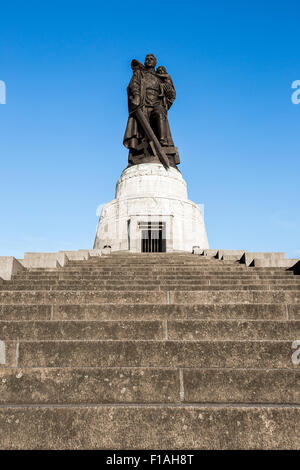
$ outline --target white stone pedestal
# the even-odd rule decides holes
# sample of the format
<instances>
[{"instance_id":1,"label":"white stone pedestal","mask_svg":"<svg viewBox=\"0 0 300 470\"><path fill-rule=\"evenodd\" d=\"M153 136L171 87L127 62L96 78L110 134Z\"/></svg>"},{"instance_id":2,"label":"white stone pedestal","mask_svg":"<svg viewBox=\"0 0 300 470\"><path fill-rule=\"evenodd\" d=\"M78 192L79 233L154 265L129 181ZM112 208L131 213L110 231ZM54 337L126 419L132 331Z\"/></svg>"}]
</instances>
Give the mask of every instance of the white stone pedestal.
<instances>
[{"instance_id":1,"label":"white stone pedestal","mask_svg":"<svg viewBox=\"0 0 300 470\"><path fill-rule=\"evenodd\" d=\"M150 163L131 166L124 170L117 184L115 199L104 206L100 218L95 241L94 248L102 249L106 246L110 246L112 251L117 251L121 250L133 252L142 252L142 239L149 228L163 227L164 246L167 252L175 251L183 251L192 252L193 245L205 249L209 248L203 217L200 207L188 199L187 186L180 172L173 168L166 169L160 164Z\"/></svg>"}]
</instances>

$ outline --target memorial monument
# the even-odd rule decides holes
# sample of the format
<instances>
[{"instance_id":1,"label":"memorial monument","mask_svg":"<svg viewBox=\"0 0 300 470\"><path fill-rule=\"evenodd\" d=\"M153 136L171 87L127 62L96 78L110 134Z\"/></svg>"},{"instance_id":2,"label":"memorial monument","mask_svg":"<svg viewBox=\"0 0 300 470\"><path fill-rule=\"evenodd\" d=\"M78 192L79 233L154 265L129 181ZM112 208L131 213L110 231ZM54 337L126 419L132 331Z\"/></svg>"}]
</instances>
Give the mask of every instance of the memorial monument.
<instances>
[{"instance_id":1,"label":"memorial monument","mask_svg":"<svg viewBox=\"0 0 300 470\"><path fill-rule=\"evenodd\" d=\"M200 207L188 199L187 185L177 166L180 162L178 150L174 144L168 120L168 112L177 96L172 79L164 66L157 66L157 60L153 54L147 54L144 65L135 59L130 63L133 73L127 90L129 115L123 143L129 151L128 166L122 173L116 185L115 199L103 207L93 248L101 250L108 247L113 251L152 252L192 251L194 247L209 248L203 216Z\"/></svg>"},{"instance_id":2,"label":"memorial monument","mask_svg":"<svg viewBox=\"0 0 300 470\"><path fill-rule=\"evenodd\" d=\"M194 450L242 450L299 449L300 395L300 260L286 258L283 252L249 252L245 250L209 249L202 214L199 207L188 199L186 184L178 168L179 155L173 141L168 120L168 112L175 98L175 87L165 67L156 67L156 59L150 53L142 66L136 59L132 63L133 75L128 88L129 116L123 144L129 151L129 161L117 184L116 199L105 205L101 215L94 249L51 252L26 252L21 260L11 256L0 256L0 450L111 450L111 456L122 450L136 451L157 449L154 464L160 457L160 450L166 450L175 463L180 449L188 456L195 455ZM147 257L140 252L157 252Z\"/></svg>"}]
</instances>

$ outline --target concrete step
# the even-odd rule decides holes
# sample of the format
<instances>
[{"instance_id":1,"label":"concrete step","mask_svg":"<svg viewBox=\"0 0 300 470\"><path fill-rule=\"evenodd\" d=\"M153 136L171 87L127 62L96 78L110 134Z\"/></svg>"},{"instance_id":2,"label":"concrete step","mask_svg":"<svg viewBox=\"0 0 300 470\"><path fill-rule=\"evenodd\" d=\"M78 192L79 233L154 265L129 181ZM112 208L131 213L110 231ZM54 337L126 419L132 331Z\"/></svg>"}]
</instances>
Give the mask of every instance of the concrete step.
<instances>
[{"instance_id":1,"label":"concrete step","mask_svg":"<svg viewBox=\"0 0 300 470\"><path fill-rule=\"evenodd\" d=\"M143 258L134 260L132 259L120 258L110 259L100 258L96 261L91 259L87 260L68 260L66 264L71 267L90 267L94 268L106 266L118 266L122 265L131 266L151 266L155 265L160 264L164 266L174 266L183 265L190 266L223 265L222 261L215 259L211 258L202 258L200 263L198 258L191 258L187 259L183 258L174 258L170 257L168 258L153 259L147 258ZM235 262L231 262L232 265L239 264Z\"/></svg>"},{"instance_id":2,"label":"concrete step","mask_svg":"<svg viewBox=\"0 0 300 470\"><path fill-rule=\"evenodd\" d=\"M201 263L188 260L175 260L171 261L157 260L148 260L128 261L124 260L116 261L115 262L111 261L95 263L90 263L86 261L71 261L67 263L67 266L72 267L98 268L110 266L115 267L124 266L133 267L133 268L137 267L138 268L142 266L151 267L156 266L159 264L165 267L169 267L188 266L186 267L195 266L212 266L225 265L225 262L221 262L215 259L210 259L206 258L206 259L201 260ZM231 262L230 265L234 265L238 263Z\"/></svg>"},{"instance_id":3,"label":"concrete step","mask_svg":"<svg viewBox=\"0 0 300 470\"><path fill-rule=\"evenodd\" d=\"M61 276L70 277L74 276L91 277L108 276L116 276L119 278L129 275L144 278L162 276L162 277L169 276L174 277L178 276L185 277L197 277L200 275L204 277L213 275L218 276L231 276L235 278L239 276L254 277L260 278L265 276L270 277L289 277L300 278L294 272L282 269L274 272L271 268L266 268L266 270L255 270L255 268L245 268L237 270L231 269L212 269L212 268L197 270L198 271L186 269L182 270L179 269L175 270L165 269L163 270L158 268L154 270L144 269L140 272L126 269L124 274L124 270L107 268L99 270L91 269L86 270L82 269L71 269L64 267L51 272L45 270L43 271L29 270L20 271L13 276L13 278L45 278L54 279Z\"/></svg>"},{"instance_id":4,"label":"concrete step","mask_svg":"<svg viewBox=\"0 0 300 470\"><path fill-rule=\"evenodd\" d=\"M102 256L97 258L93 257L89 258L88 262L96 264L120 262L126 262L130 263L135 262L152 262L173 263L177 263L180 261L184 261L197 263L200 256L199 257L189 254L181 256L177 256L173 253L153 253L149 254L141 253L136 256L124 256L120 255ZM201 257L201 259L205 261L205 258Z\"/></svg>"},{"instance_id":5,"label":"concrete step","mask_svg":"<svg viewBox=\"0 0 300 470\"><path fill-rule=\"evenodd\" d=\"M161 341L151 340L121 341L117 340L93 341L61 341L6 341L7 358L5 363L2 367L16 366L21 368L26 367L130 367L209 368L215 367L220 368L257 368L261 369L274 368L292 369L294 367L292 361L292 341L204 341Z\"/></svg>"},{"instance_id":6,"label":"concrete step","mask_svg":"<svg viewBox=\"0 0 300 470\"><path fill-rule=\"evenodd\" d=\"M124 403L160 403L180 402L180 378L178 370L164 369L126 368L71 368L67 369L59 368L46 369L41 368L23 369L0 369L0 405L7 404L63 404Z\"/></svg>"},{"instance_id":7,"label":"concrete step","mask_svg":"<svg viewBox=\"0 0 300 470\"><path fill-rule=\"evenodd\" d=\"M42 269L28 269L13 277L12 282L0 282L0 436L1 448L68 449L123 449L264 448L300 448L300 370L292 361L292 343L300 337L300 277L282 268L249 268L232 260L222 261L189 254L158 254L143 256L115 255L91 258L86 261L71 261L64 268Z\"/></svg>"},{"instance_id":8,"label":"concrete step","mask_svg":"<svg viewBox=\"0 0 300 470\"><path fill-rule=\"evenodd\" d=\"M32 291L0 291L0 305L19 304L25 306L28 304L59 304L76 303L80 304L97 303L105 303L109 302L118 304L135 303L154 303L163 304L167 303L167 293L162 291L123 291L122 292L114 291L107 292L103 291L81 291L77 290L57 291L38 290Z\"/></svg>"},{"instance_id":9,"label":"concrete step","mask_svg":"<svg viewBox=\"0 0 300 470\"><path fill-rule=\"evenodd\" d=\"M11 279L39 279L43 280L68 279L92 279L113 278L116 280L120 280L128 278L143 279L197 279L201 278L205 279L209 278L224 279L222 278L235 279L242 278L249 279L299 279L299 276L295 275L292 271L269 272L227 271L206 270L202 271L163 271L159 270L153 271L144 270L139 272L129 271L113 271L109 270L94 272L96 271L66 271L60 270L54 275L49 276L48 273L39 274L22 271Z\"/></svg>"},{"instance_id":10,"label":"concrete step","mask_svg":"<svg viewBox=\"0 0 300 470\"><path fill-rule=\"evenodd\" d=\"M269 279L265 280L253 279L227 279L217 280L214 278L204 279L200 278L196 280L184 279L172 279L168 280L164 279L147 279L147 286L179 286L183 285L188 286L244 286L242 285L251 286L282 286L289 285L300 286L300 279L286 278L288 279ZM88 287L93 285L99 287L103 286L116 287L129 286L129 285L138 287L146 281L138 281L134 279L131 281L127 279L121 280L117 280L109 278L102 279L96 278L98 279L80 279L34 280L21 280L5 281L1 287L5 288L12 287L18 287L23 289L28 288L59 286L67 286L65 287L79 286Z\"/></svg>"},{"instance_id":11,"label":"concrete step","mask_svg":"<svg viewBox=\"0 0 300 470\"><path fill-rule=\"evenodd\" d=\"M300 306L296 304L297 305L289 305L288 308L288 312L289 318L297 320L300 319Z\"/></svg>"},{"instance_id":12,"label":"concrete step","mask_svg":"<svg viewBox=\"0 0 300 470\"><path fill-rule=\"evenodd\" d=\"M53 315L53 307L50 305L15 305L0 305L0 320L7 320L5 321L14 320L50 320Z\"/></svg>"},{"instance_id":13,"label":"concrete step","mask_svg":"<svg viewBox=\"0 0 300 470\"><path fill-rule=\"evenodd\" d=\"M12 340L116 340L161 340L165 339L187 341L220 340L294 340L300 337L300 321L245 320L148 320L106 320L102 321L98 320L89 321L83 320L73 320L57 321L53 320L25 321L0 321L0 340Z\"/></svg>"},{"instance_id":14,"label":"concrete step","mask_svg":"<svg viewBox=\"0 0 300 470\"><path fill-rule=\"evenodd\" d=\"M292 285L296 286L300 286L300 279L289 278L273 279L250 279L252 280L246 279L226 279L218 280L220 279L211 278L209 285L213 286L226 285L233 285L231 284L240 285L257 285L259 284L263 286L265 285L278 286Z\"/></svg>"},{"instance_id":15,"label":"concrete step","mask_svg":"<svg viewBox=\"0 0 300 470\"><path fill-rule=\"evenodd\" d=\"M214 264L200 265L185 265L181 263L177 265L166 265L159 263L151 265L108 265L98 266L81 264L83 265L73 266L68 264L63 267L55 268L27 268L26 272L34 274L43 273L48 273L50 274L60 272L106 272L110 271L115 272L133 272L137 273L142 272L142 273L159 271L166 272L203 272L207 271L220 272L238 272L261 273L278 273L293 272L284 267L249 267L243 264L234 264L236 265L218 263Z\"/></svg>"},{"instance_id":16,"label":"concrete step","mask_svg":"<svg viewBox=\"0 0 300 470\"><path fill-rule=\"evenodd\" d=\"M133 260L133 259L118 258L116 259L99 259L98 261L90 260L70 260L68 263L69 266L119 266L119 265L136 266L142 265L149 266L160 264L166 266L186 265L189 266L216 265L225 262L212 258L171 258L171 257L167 259L163 258L154 258L152 259L143 257L143 258ZM235 264L232 261L231 264Z\"/></svg>"},{"instance_id":17,"label":"concrete step","mask_svg":"<svg viewBox=\"0 0 300 470\"><path fill-rule=\"evenodd\" d=\"M300 371L278 369L270 370L248 369L186 369L118 368L44 368L0 369L0 405L61 404L140 403L230 403L260 404L264 403L279 404L300 404Z\"/></svg>"},{"instance_id":18,"label":"concrete step","mask_svg":"<svg viewBox=\"0 0 300 470\"><path fill-rule=\"evenodd\" d=\"M117 279L121 279L125 277L136 278L144 278L151 279L164 278L168 277L173 278L208 278L212 277L229 278L231 277L236 278L240 276L248 278L255 277L259 279L268 278L284 278L296 279L300 278L294 274L287 274L284 272L267 272L255 273L257 272L250 273L243 271L239 272L234 270L230 271L229 270L225 271L208 270L196 271L197 270L189 271L170 271L172 270L164 271L160 270L152 271L145 270L137 272L128 270L120 271L122 270L116 271L109 270L105 271L101 271L97 272L93 271L75 271L77 272L69 271L61 271L59 278L70 278L70 276L74 278L96 278L113 277Z\"/></svg>"},{"instance_id":19,"label":"concrete step","mask_svg":"<svg viewBox=\"0 0 300 470\"><path fill-rule=\"evenodd\" d=\"M32 282L24 284L25 283L5 283L4 285L0 285L0 291L63 291L67 290L90 291L130 291L145 291L145 285L138 284L134 285L129 284L116 286L107 286L102 283L97 284L95 283L83 283L79 281L78 282L56 283L52 284L48 283L37 283L33 284ZM160 284L154 285L147 285L147 291L160 291Z\"/></svg>"},{"instance_id":20,"label":"concrete step","mask_svg":"<svg viewBox=\"0 0 300 470\"><path fill-rule=\"evenodd\" d=\"M145 285L132 283L122 284L118 283L114 285L101 283L86 283L78 281L76 282L62 282L53 284L45 283L6 283L0 286L0 291L43 291L47 290L54 291L65 291L69 290L90 291L108 292L115 291L145 291ZM191 283L187 284L177 283L178 284L170 283L171 284L161 283L153 284L147 283L147 291L222 291L226 290L233 291L253 291L257 290L262 291L278 291L285 290L300 291L300 284L269 284L271 283L264 284L258 283L248 284L209 284Z\"/></svg>"},{"instance_id":21,"label":"concrete step","mask_svg":"<svg viewBox=\"0 0 300 470\"><path fill-rule=\"evenodd\" d=\"M55 280L59 279L59 272L51 273L46 272L38 274L39 273L33 273L26 271L20 271L19 273L15 274L13 274L11 279L14 280L23 280L21 279L28 280L39 280L37 279L44 280Z\"/></svg>"},{"instance_id":22,"label":"concrete step","mask_svg":"<svg viewBox=\"0 0 300 470\"><path fill-rule=\"evenodd\" d=\"M151 290L137 291L129 290L117 291L113 290L109 291L99 290L82 291L78 290L54 290L50 291L44 290L26 291L28 290L4 291L0 291L0 305L19 304L25 305L30 304L82 304L99 303L132 304L229 304L241 303L298 304L300 303L300 294L299 290L246 290L239 289L231 290L222 290L218 288L213 290L179 290L165 291Z\"/></svg>"},{"instance_id":23,"label":"concrete step","mask_svg":"<svg viewBox=\"0 0 300 470\"><path fill-rule=\"evenodd\" d=\"M53 315L54 319L64 319L109 320L142 319L146 320L154 319L169 320L173 319L181 320L186 319L190 320L209 319L258 319L273 320L300 319L300 305L268 304L225 304L217 305L209 304L187 305L173 304L175 305L134 305L136 304L120 305L106 303L99 305L95 304L83 305L56 305L53 309ZM20 314L17 309L16 316ZM4 314L6 306L3 306ZM12 308L18 308L18 306L12 306Z\"/></svg>"},{"instance_id":24,"label":"concrete step","mask_svg":"<svg viewBox=\"0 0 300 470\"><path fill-rule=\"evenodd\" d=\"M0 408L0 437L2 449L118 449L122 450L153 449L237 449L299 449L300 445L299 431L300 406L260 405L248 406L238 405L234 406L222 405L155 405L125 405L58 406L48 405L35 407L29 406L9 406Z\"/></svg>"},{"instance_id":25,"label":"concrete step","mask_svg":"<svg viewBox=\"0 0 300 470\"><path fill-rule=\"evenodd\" d=\"M78 275L74 276L66 275L61 275L55 278L39 277L30 278L23 276L13 278L9 283L45 283L54 284L61 281L68 282L97 282L119 284L121 285L125 283L172 283L197 283L204 284L210 282L222 284L223 283L235 283L239 282L244 283L258 283L267 283L267 282L296 284L300 283L300 279L297 277L285 276L266 276L262 277L254 276L218 276L214 275L206 276L151 276L144 277L129 276L113 276L109 275L101 276L84 276ZM3 284L4 286L7 281L4 281Z\"/></svg>"},{"instance_id":26,"label":"concrete step","mask_svg":"<svg viewBox=\"0 0 300 470\"><path fill-rule=\"evenodd\" d=\"M272 369L274 370L244 369L182 369L182 382L184 390L184 402L191 403L209 403L213 402L218 403L257 403L300 404L300 370L293 370Z\"/></svg>"},{"instance_id":27,"label":"concrete step","mask_svg":"<svg viewBox=\"0 0 300 470\"><path fill-rule=\"evenodd\" d=\"M280 340L288 340L293 341L297 338L300 338L300 321L275 321L245 320L175 320L168 320L165 326L168 340L194 341L213 340Z\"/></svg>"},{"instance_id":28,"label":"concrete step","mask_svg":"<svg viewBox=\"0 0 300 470\"><path fill-rule=\"evenodd\" d=\"M210 280L214 279L218 281L227 280L280 280L284 281L293 280L299 281L299 277L289 273L288 275L268 275L248 274L244 273L238 274L225 274L221 273L210 274L192 275L186 274L182 275L178 274L166 274L162 275L158 273L153 275L149 274L146 276L139 276L131 274L125 275L116 275L109 273L100 276L91 274L76 274L60 273L56 280L74 280L78 279L89 280L111 280L119 282L129 279L139 282L146 282L154 280L178 280L187 281ZM15 278L16 280L27 279L32 279L36 280L40 279L45 280L53 280L50 278L41 278L37 276L33 278L21 277Z\"/></svg>"},{"instance_id":29,"label":"concrete step","mask_svg":"<svg viewBox=\"0 0 300 470\"><path fill-rule=\"evenodd\" d=\"M136 321L131 320L123 321L83 321L60 321L48 320L30 321L0 321L0 340L57 340L123 340L147 339L150 340L163 340L166 335L165 329L166 325L161 321L156 320L142 321L144 320Z\"/></svg>"},{"instance_id":30,"label":"concrete step","mask_svg":"<svg viewBox=\"0 0 300 470\"><path fill-rule=\"evenodd\" d=\"M262 291L259 290L245 291L239 289L235 290L229 290L201 291L169 291L169 301L171 304L176 303L188 304L207 303L217 304L222 303L273 303L296 304L300 303L300 296L298 290L285 291L281 290L276 291L274 290L270 291L266 290Z\"/></svg>"},{"instance_id":31,"label":"concrete step","mask_svg":"<svg viewBox=\"0 0 300 470\"><path fill-rule=\"evenodd\" d=\"M218 265L214 266L191 266L187 267L182 265L176 266L165 266L156 264L158 265L137 267L119 266L115 267L111 266L101 267L91 267L83 266L74 267L67 265L60 271L72 273L72 272L83 273L95 273L95 274L108 272L119 273L126 273L143 274L159 272L160 273L210 273L219 272L224 273L239 272L261 273L273 274L286 272L286 268L249 268L244 265L230 266L225 265L225 266Z\"/></svg>"},{"instance_id":32,"label":"concrete step","mask_svg":"<svg viewBox=\"0 0 300 470\"><path fill-rule=\"evenodd\" d=\"M274 292L283 290L287 291L291 290L295 292L300 290L300 284L292 284L276 285L268 283L269 284L261 285L260 283L254 284L244 284L246 285L238 284L231 284L233 283L227 285L211 284L207 286L203 285L172 285L160 285L159 288L160 290L175 291L222 291L226 290L233 291L264 291L268 290ZM115 286L105 286L104 290L116 290ZM125 289L129 290L130 286L121 286L119 290ZM151 290L153 287L151 285Z\"/></svg>"},{"instance_id":33,"label":"concrete step","mask_svg":"<svg viewBox=\"0 0 300 470\"><path fill-rule=\"evenodd\" d=\"M292 319L300 319L300 305L272 304L257 303L255 304L221 304L217 305L209 304L183 305L176 304L170 305L148 304L125 304L121 305L108 303L104 304L84 304L54 305L32 304L24 305L20 304L0 305L0 319L3 320L73 320L164 320L173 319L181 320L186 319L190 320L209 319L281 320Z\"/></svg>"}]
</instances>

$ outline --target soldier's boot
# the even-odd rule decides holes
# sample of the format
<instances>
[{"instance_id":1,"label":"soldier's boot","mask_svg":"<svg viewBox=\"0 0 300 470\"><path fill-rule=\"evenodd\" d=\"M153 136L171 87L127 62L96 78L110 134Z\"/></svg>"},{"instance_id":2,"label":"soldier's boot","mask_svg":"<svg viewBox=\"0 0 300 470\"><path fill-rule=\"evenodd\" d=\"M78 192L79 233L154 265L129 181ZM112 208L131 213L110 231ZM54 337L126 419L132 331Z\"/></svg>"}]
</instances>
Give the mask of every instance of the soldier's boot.
<instances>
[{"instance_id":1,"label":"soldier's boot","mask_svg":"<svg viewBox=\"0 0 300 470\"><path fill-rule=\"evenodd\" d=\"M162 117L159 117L157 121L158 140L162 146L167 146L168 144L167 127L167 123L166 118Z\"/></svg>"}]
</instances>

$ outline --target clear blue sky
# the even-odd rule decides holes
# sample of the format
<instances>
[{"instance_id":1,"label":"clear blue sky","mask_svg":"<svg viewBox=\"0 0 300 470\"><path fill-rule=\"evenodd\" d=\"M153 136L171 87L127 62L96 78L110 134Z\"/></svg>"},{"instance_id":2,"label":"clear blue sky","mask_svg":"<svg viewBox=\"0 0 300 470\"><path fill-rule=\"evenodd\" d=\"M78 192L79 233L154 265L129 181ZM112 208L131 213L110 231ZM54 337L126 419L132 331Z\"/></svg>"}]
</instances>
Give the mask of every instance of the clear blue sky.
<instances>
[{"instance_id":1,"label":"clear blue sky","mask_svg":"<svg viewBox=\"0 0 300 470\"><path fill-rule=\"evenodd\" d=\"M5 81L7 88L7 105L0 105L0 150L1 162L0 207L0 254L21 257L25 251L52 251L92 247L97 224L96 207L113 199L115 183L127 163L127 150L121 145L127 117L126 88L131 76L130 63L132 57L142 61L146 53L153 52L173 77L178 96L168 116L174 140L179 149L182 162L180 169L188 184L190 200L205 204L205 219L211 248L246 249L253 251L285 251L289 257L300 257L299 177L300 167L300 106L291 103L291 82L300 79L299 1L172 1L130 2L112 1L14 1L1 3L0 54L0 79Z\"/></svg>"}]
</instances>

